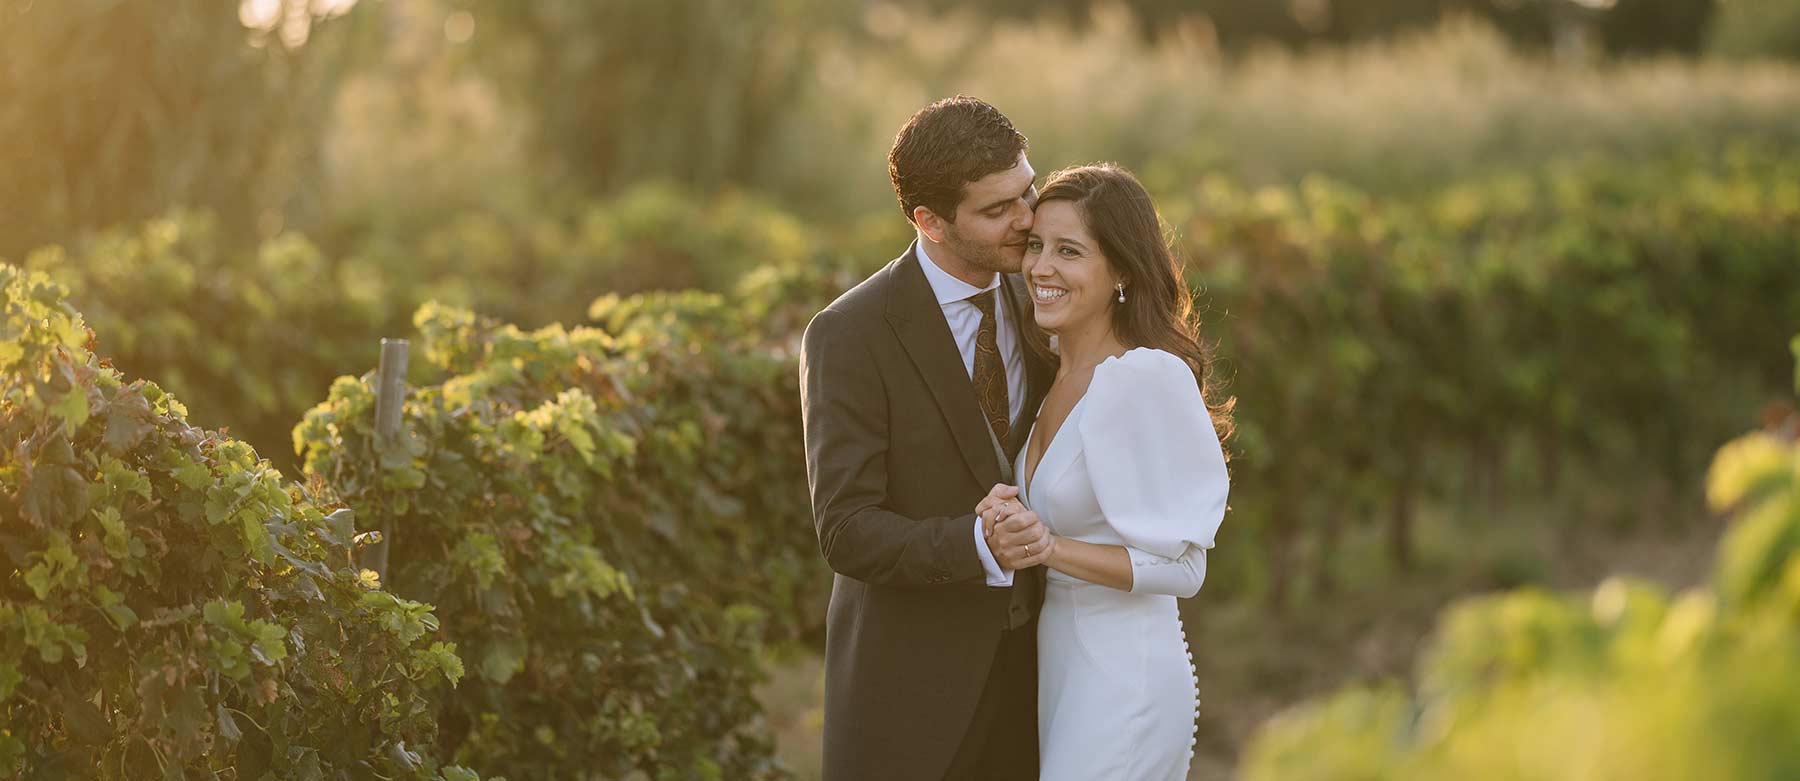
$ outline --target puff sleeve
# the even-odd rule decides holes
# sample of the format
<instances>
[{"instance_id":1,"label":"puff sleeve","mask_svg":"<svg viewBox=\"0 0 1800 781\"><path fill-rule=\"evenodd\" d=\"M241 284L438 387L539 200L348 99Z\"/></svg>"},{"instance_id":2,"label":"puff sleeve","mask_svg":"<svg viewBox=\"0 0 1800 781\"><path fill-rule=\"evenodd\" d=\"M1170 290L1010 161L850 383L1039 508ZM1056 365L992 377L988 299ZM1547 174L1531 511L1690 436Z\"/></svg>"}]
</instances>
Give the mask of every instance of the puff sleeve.
<instances>
[{"instance_id":1,"label":"puff sleeve","mask_svg":"<svg viewBox=\"0 0 1800 781\"><path fill-rule=\"evenodd\" d=\"M1229 484L1223 452L1201 392L1187 363L1167 351L1139 348L1098 365L1088 391L1088 407L1077 423L1094 492L1106 521L1126 543L1133 567L1132 592L1193 596L1204 580L1206 551L1212 547L1225 510Z\"/></svg>"}]
</instances>

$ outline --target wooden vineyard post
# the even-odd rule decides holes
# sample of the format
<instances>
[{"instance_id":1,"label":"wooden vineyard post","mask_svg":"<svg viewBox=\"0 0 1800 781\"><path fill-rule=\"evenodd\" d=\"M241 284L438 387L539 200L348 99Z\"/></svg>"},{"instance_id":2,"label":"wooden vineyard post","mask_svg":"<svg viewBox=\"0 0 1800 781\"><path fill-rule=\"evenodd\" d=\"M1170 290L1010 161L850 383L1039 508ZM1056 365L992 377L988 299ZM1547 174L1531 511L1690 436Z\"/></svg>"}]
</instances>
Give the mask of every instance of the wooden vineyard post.
<instances>
[{"instance_id":1,"label":"wooden vineyard post","mask_svg":"<svg viewBox=\"0 0 1800 781\"><path fill-rule=\"evenodd\" d=\"M409 344L408 340L383 338L376 384L376 446L379 463L385 464L386 456L397 445L401 425ZM385 585L394 530L391 516L384 515L381 524L379 542L370 550L369 563Z\"/></svg>"}]
</instances>

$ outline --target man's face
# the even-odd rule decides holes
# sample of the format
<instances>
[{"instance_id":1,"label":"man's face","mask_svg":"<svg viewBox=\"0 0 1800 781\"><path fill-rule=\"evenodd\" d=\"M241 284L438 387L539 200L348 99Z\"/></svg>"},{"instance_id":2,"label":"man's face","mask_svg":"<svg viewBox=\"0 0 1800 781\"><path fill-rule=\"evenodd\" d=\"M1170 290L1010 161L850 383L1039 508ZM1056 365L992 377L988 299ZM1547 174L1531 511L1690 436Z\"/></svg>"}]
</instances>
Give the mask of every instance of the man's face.
<instances>
[{"instance_id":1,"label":"man's face","mask_svg":"<svg viewBox=\"0 0 1800 781\"><path fill-rule=\"evenodd\" d=\"M969 266L988 271L1012 273L1020 271L1037 197L1034 171L1022 152L1016 165L1009 169L988 175L965 186L963 201L958 205L955 223L946 226L943 244Z\"/></svg>"}]
</instances>

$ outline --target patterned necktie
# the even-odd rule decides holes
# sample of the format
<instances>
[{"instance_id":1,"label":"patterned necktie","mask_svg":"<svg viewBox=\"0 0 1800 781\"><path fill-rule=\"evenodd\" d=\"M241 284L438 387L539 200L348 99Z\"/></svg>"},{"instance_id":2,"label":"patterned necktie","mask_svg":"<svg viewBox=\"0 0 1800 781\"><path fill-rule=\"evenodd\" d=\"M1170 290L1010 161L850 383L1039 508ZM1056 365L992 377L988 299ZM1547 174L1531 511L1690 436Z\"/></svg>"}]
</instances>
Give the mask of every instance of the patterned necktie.
<instances>
[{"instance_id":1,"label":"patterned necktie","mask_svg":"<svg viewBox=\"0 0 1800 781\"><path fill-rule=\"evenodd\" d=\"M995 317L995 305L997 290L988 290L966 298L979 309L982 316L977 334L972 379L982 410L995 437L1004 446L1008 441L1010 407L1005 366L997 344L997 325Z\"/></svg>"}]
</instances>

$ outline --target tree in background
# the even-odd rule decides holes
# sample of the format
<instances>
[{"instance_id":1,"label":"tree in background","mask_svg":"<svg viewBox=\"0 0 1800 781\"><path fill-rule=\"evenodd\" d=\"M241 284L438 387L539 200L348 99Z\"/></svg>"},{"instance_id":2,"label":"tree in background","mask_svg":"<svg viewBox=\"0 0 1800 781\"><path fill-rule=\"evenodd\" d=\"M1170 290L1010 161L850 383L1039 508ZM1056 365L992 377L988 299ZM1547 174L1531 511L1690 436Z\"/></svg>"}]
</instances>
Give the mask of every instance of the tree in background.
<instances>
[{"instance_id":1,"label":"tree in background","mask_svg":"<svg viewBox=\"0 0 1800 781\"><path fill-rule=\"evenodd\" d=\"M1503 29L1514 42L1530 46L1554 45L1560 28L1571 24L1591 25L1610 53L1699 52L1707 23L1720 0L1283 0L1112 0L1136 13L1150 37L1172 28L1182 20L1203 18L1224 51L1237 52L1272 43L1294 48L1388 38L1396 34L1426 29L1457 15L1480 17ZM990 14L1031 19L1052 13L1080 21L1097 0L993 0L985 5ZM944 11L964 5L956 0L899 0L904 4ZM1765 0L1764 5L1781 5L1780 0Z\"/></svg>"},{"instance_id":2,"label":"tree in background","mask_svg":"<svg viewBox=\"0 0 1800 781\"><path fill-rule=\"evenodd\" d=\"M1711 27L1709 45L1712 51L1732 57L1782 57L1800 60L1800 4L1787 0L1721 0L1721 7L1715 22Z\"/></svg>"},{"instance_id":3,"label":"tree in background","mask_svg":"<svg viewBox=\"0 0 1800 781\"><path fill-rule=\"evenodd\" d=\"M842 18L844 4L818 0L743 3L726 0L674 0L652 3L629 0L550 0L522 4L511 0L453 0L448 4L470 15L474 56L534 120L534 151L545 185L569 184L586 193L605 193L638 179L661 178L701 187L750 179L769 135L804 81L812 76L811 33Z\"/></svg>"},{"instance_id":4,"label":"tree in background","mask_svg":"<svg viewBox=\"0 0 1800 781\"><path fill-rule=\"evenodd\" d=\"M304 227L335 244L320 226L366 203L421 203L419 213L440 214L432 198L454 190L447 205L487 204L498 191L611 196L629 182L657 177L704 190L723 183L760 185L791 166L792 125L822 126L828 134L867 120L840 110L816 117L802 104L805 85L841 75L850 66L831 61L823 33L856 29L858 17L898 8L949 10L948 0L837 3L826 0L673 0L669 2L453 0L245 0L223 3L198 0L0 0L0 165L12 186L0 195L0 257L18 257L37 245L71 242L92 228L139 221L179 206L210 209L232 239L274 235L285 227ZM1269 42L1293 48L1387 38L1466 13L1490 21L1515 42L1543 46L1563 39L1571 25L1613 53L1696 52L1704 42L1731 54L1800 52L1800 12L1783 0L1117 0L1150 35L1186 26L1233 54ZM396 18L413 20L473 67L420 99L415 65L395 66ZM1092 0L992 0L971 11L971 19L1069 18L1085 25ZM344 192L343 180L405 183L404 189ZM340 90L351 71L380 74L375 88ZM387 157L409 161L399 176L393 164L359 168L356 162ZM521 140L535 166L514 164L514 137ZM337 171L327 171L325 146L334 146ZM802 142L801 155L835 151ZM405 139L359 147L345 140ZM841 177L843 160L820 167Z\"/></svg>"},{"instance_id":5,"label":"tree in background","mask_svg":"<svg viewBox=\"0 0 1800 781\"><path fill-rule=\"evenodd\" d=\"M351 0L250 0L238 8L211 0L168 0L153 2L0 0L0 115L0 165L10 185L0 191L0 256L16 256L35 246L63 240L83 230L149 217L181 204L216 208L231 228L244 230L294 211L296 186L314 175L317 141L350 38L311 36L315 22L337 27Z\"/></svg>"},{"instance_id":6,"label":"tree in background","mask_svg":"<svg viewBox=\"0 0 1800 781\"><path fill-rule=\"evenodd\" d=\"M1585 4L1596 5L1607 10L1598 23L1600 36L1608 52L1617 55L1651 54L1670 51L1693 55L1703 48L1707 26L1715 15L1720 0L1585 0Z\"/></svg>"}]
</instances>

